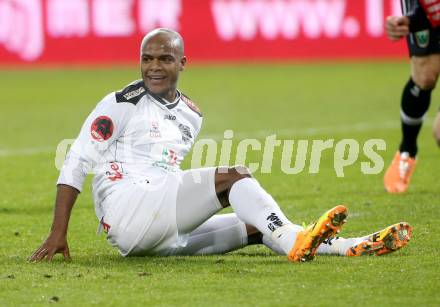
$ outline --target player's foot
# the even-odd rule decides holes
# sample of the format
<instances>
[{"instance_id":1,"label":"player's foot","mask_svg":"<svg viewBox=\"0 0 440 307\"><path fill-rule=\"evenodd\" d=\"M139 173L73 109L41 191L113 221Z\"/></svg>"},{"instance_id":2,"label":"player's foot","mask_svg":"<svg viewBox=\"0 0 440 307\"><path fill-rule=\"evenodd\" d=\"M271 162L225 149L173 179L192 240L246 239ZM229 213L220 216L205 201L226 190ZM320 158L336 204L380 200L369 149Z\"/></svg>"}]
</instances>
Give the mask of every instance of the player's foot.
<instances>
[{"instance_id":1,"label":"player's foot","mask_svg":"<svg viewBox=\"0 0 440 307\"><path fill-rule=\"evenodd\" d=\"M347 214L347 207L339 205L324 213L314 224L309 225L302 231L298 233L294 246L288 255L288 259L293 262L301 262L314 260L313 259L320 244L325 240L336 235L341 229L346 220Z\"/></svg>"},{"instance_id":2,"label":"player's foot","mask_svg":"<svg viewBox=\"0 0 440 307\"><path fill-rule=\"evenodd\" d=\"M372 234L368 236L367 240L356 245L348 249L346 256L352 256L377 255L377 256L384 255L397 250L407 245L410 240L412 236L412 228L407 222L402 222L397 224L392 225L378 232Z\"/></svg>"},{"instance_id":3,"label":"player's foot","mask_svg":"<svg viewBox=\"0 0 440 307\"><path fill-rule=\"evenodd\" d=\"M388 168L385 174L384 179L384 185L387 192L392 193L401 193L405 192L408 188L410 181L412 175L415 169L416 165L416 159L410 157L408 153L404 152L397 152L395 155L391 164Z\"/></svg>"}]
</instances>

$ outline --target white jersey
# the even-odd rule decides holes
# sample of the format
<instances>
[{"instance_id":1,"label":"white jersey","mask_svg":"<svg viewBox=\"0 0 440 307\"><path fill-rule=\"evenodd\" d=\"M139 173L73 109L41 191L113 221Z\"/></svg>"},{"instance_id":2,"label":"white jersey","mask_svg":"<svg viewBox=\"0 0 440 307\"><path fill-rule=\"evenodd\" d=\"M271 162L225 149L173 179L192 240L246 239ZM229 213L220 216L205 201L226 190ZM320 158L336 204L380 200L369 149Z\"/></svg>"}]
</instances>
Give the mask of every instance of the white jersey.
<instances>
[{"instance_id":1,"label":"white jersey","mask_svg":"<svg viewBox=\"0 0 440 307\"><path fill-rule=\"evenodd\" d=\"M146 89L142 80L137 80L120 91L109 94L100 102L88 117L83 125L79 135L73 144L66 158L57 183L71 186L81 191L86 175L91 172L95 175L93 182L93 192L97 216L100 218L104 215L101 206L102 201L118 188L127 183L146 181L153 177L157 177L169 172L179 172L180 164L193 145L202 125L202 116L197 108L190 99L178 91L176 99L172 102L168 102L161 98L151 93Z\"/></svg>"}]
</instances>

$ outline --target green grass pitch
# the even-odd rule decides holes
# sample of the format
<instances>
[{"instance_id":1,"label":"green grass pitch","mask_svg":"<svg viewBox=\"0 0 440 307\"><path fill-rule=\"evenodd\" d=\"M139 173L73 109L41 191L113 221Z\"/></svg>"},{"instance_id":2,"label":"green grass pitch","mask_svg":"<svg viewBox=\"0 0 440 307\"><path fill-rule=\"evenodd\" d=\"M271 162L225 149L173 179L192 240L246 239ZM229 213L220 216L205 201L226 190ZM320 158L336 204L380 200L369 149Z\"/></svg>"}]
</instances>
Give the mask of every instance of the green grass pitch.
<instances>
[{"instance_id":1,"label":"green grass pitch","mask_svg":"<svg viewBox=\"0 0 440 307\"><path fill-rule=\"evenodd\" d=\"M408 247L391 255L351 259L333 256L321 256L311 263L291 264L283 257L275 255L263 246L253 246L226 255L197 257L143 258L121 258L103 237L95 234L97 223L92 203L89 180L73 211L68 236L73 262L65 263L58 255L53 263L29 264L26 259L47 235L51 222L57 171L54 166L55 147L61 139L75 137L85 117L104 95L138 78L138 67L121 67L104 69L79 69L0 70L1 97L0 108L1 135L0 152L0 306L39 305L57 304L67 306L103 305L108 306L143 306L152 305L225 306L230 305L271 306L436 306L440 305L440 247L440 153L431 136L431 126L440 98L436 91L428 117L419 139L419 164L409 191L404 195L387 195L382 186L383 171L377 175L363 175L359 165L366 158L361 154L357 162L345 169L345 178L337 178L333 169L333 152L328 150L322 157L319 174L310 174L306 171L296 175L285 175L280 168L281 150L275 149L271 174L254 173L295 223L310 222L326 210L341 202L347 204L350 216L341 235L347 237L370 233L395 222L406 221L414 225L414 236ZM401 90L408 77L409 68L407 63L372 62L368 63L339 63L189 66L181 77L180 88L198 104L206 117L200 138L222 135L224 129L232 129L236 134L235 143L245 137L263 139L265 135L276 134L279 139L305 140L322 139L356 139L362 145L367 139L377 138L386 140L387 150L381 153L387 166L396 150L400 138L399 117L399 102ZM261 153L254 152L248 155L248 162L261 162ZM183 168L190 166L187 159Z\"/></svg>"}]
</instances>

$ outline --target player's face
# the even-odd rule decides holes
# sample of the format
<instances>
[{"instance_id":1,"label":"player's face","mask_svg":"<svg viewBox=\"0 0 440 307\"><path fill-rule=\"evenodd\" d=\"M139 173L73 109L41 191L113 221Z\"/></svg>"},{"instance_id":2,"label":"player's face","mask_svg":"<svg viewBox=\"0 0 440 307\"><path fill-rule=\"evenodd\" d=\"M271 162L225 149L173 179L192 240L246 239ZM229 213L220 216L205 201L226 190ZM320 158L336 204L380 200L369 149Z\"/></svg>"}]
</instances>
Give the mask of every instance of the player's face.
<instances>
[{"instance_id":1,"label":"player's face","mask_svg":"<svg viewBox=\"0 0 440 307\"><path fill-rule=\"evenodd\" d=\"M158 35L149 39L148 41L143 47L141 51L141 71L143 80L145 85L149 91L169 101L173 101L175 97L177 84L180 71L182 71L186 62L186 58L181 53L172 43L170 39L165 35Z\"/></svg>"}]
</instances>

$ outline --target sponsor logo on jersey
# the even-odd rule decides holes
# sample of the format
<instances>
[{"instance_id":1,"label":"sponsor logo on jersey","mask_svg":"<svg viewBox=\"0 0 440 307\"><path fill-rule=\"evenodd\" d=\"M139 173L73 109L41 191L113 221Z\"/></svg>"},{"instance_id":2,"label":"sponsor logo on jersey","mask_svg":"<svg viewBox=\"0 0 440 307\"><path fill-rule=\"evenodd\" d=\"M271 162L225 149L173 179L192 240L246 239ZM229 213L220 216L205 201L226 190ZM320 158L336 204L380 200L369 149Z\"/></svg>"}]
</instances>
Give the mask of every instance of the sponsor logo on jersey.
<instances>
[{"instance_id":1,"label":"sponsor logo on jersey","mask_svg":"<svg viewBox=\"0 0 440 307\"><path fill-rule=\"evenodd\" d=\"M177 156L176 152L170 149L168 149L164 148L162 154L162 162L166 163L167 164L172 166L176 164L177 160Z\"/></svg>"},{"instance_id":2,"label":"sponsor logo on jersey","mask_svg":"<svg viewBox=\"0 0 440 307\"><path fill-rule=\"evenodd\" d=\"M100 142L108 140L112 136L114 128L113 122L112 122L111 118L110 118L106 116L100 116L94 120L91 126L91 135L93 139Z\"/></svg>"},{"instance_id":3,"label":"sponsor logo on jersey","mask_svg":"<svg viewBox=\"0 0 440 307\"><path fill-rule=\"evenodd\" d=\"M128 93L123 95L123 97L127 100L129 100L140 95L145 92L145 88L141 87L133 91L129 92Z\"/></svg>"},{"instance_id":4,"label":"sponsor logo on jersey","mask_svg":"<svg viewBox=\"0 0 440 307\"><path fill-rule=\"evenodd\" d=\"M161 133L159 127L159 122L155 121L152 121L150 127L150 137L159 138L161 137Z\"/></svg>"},{"instance_id":5,"label":"sponsor logo on jersey","mask_svg":"<svg viewBox=\"0 0 440 307\"><path fill-rule=\"evenodd\" d=\"M108 179L111 181L116 181L122 179L123 177L122 173L119 171L119 167L118 164L115 163L111 163L111 166L110 166L113 172L107 171L106 174L108 175Z\"/></svg>"},{"instance_id":6,"label":"sponsor logo on jersey","mask_svg":"<svg viewBox=\"0 0 440 307\"><path fill-rule=\"evenodd\" d=\"M188 126L181 124L180 123L178 127L182 135L182 140L186 143L190 142L192 138L192 133L191 135L190 128Z\"/></svg>"},{"instance_id":7,"label":"sponsor logo on jersey","mask_svg":"<svg viewBox=\"0 0 440 307\"><path fill-rule=\"evenodd\" d=\"M164 119L167 120L172 120L172 121L176 120L176 116L175 115L167 114L165 116L164 114Z\"/></svg>"},{"instance_id":8,"label":"sponsor logo on jersey","mask_svg":"<svg viewBox=\"0 0 440 307\"><path fill-rule=\"evenodd\" d=\"M159 161L155 161L152 165L155 167L158 167L170 172L176 172L180 169L174 165L169 165L163 162Z\"/></svg>"}]
</instances>

